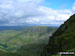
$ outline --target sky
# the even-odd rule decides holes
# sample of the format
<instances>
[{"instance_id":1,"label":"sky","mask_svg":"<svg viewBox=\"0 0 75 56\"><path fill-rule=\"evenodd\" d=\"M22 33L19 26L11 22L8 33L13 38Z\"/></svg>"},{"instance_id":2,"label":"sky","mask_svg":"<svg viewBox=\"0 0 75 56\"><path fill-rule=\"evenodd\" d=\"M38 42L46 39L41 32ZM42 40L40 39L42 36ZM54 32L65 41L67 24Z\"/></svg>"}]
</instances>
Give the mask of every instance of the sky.
<instances>
[{"instance_id":1,"label":"sky","mask_svg":"<svg viewBox=\"0 0 75 56\"><path fill-rule=\"evenodd\" d=\"M18 26L33 25L41 25L46 26L44 25L51 26L59 26L65 22L63 21L67 21L65 20L69 19L69 17L75 13L75 0L0 0L0 26Z\"/></svg>"}]
</instances>

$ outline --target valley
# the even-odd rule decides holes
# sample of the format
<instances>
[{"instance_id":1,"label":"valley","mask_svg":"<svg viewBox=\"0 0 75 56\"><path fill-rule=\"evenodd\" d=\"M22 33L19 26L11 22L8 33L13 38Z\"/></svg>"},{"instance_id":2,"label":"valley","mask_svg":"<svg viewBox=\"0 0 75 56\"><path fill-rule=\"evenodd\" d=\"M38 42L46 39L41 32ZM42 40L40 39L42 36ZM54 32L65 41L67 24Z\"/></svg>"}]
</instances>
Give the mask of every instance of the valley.
<instances>
[{"instance_id":1,"label":"valley","mask_svg":"<svg viewBox=\"0 0 75 56\"><path fill-rule=\"evenodd\" d=\"M0 48L1 52L0 50L0 56L2 55L3 56L7 55L8 56L14 56L12 55L19 56L17 55L22 56L40 56L40 55L43 50L43 48L47 45L49 37L50 36L56 31L57 27L53 27L41 26L35 26L31 27L25 27L25 29L22 28L24 27L20 28L24 30L12 30L14 29L8 30L4 30L0 32Z\"/></svg>"}]
</instances>

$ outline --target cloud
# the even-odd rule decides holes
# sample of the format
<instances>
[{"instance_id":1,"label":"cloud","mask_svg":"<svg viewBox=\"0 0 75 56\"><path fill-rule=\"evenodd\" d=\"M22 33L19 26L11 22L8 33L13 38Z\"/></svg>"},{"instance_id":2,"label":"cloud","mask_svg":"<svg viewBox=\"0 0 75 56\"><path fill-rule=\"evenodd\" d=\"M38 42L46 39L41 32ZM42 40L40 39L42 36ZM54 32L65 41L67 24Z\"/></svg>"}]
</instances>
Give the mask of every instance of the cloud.
<instances>
[{"instance_id":1,"label":"cloud","mask_svg":"<svg viewBox=\"0 0 75 56\"><path fill-rule=\"evenodd\" d=\"M74 12L73 12L75 9L75 4L74 2L73 9L67 9L61 10L63 9L58 10L46 7L42 5L44 1L45 0L0 0L0 25L19 25L34 24L39 24L37 25L42 24L47 24L52 25L50 24L55 25L60 25L61 24L71 16Z\"/></svg>"},{"instance_id":2,"label":"cloud","mask_svg":"<svg viewBox=\"0 0 75 56\"><path fill-rule=\"evenodd\" d=\"M5 21L8 23L6 24L10 23L9 24L14 22L16 25L16 21L18 25L18 22L23 22L23 23L25 22L19 20L26 20L27 18L43 15L39 12L41 11L38 11L38 7L40 6L42 0L36 0L38 1L34 0L0 0L0 21ZM6 20L7 20L8 21L6 21ZM4 24L5 24L5 23L4 22Z\"/></svg>"},{"instance_id":3,"label":"cloud","mask_svg":"<svg viewBox=\"0 0 75 56\"><path fill-rule=\"evenodd\" d=\"M50 24L55 25L59 25L63 23L64 23L64 21L68 19L73 13L72 10L68 9L62 10L54 10L54 9L42 6L40 6L39 9L41 12L42 14L43 12L43 16L37 17L39 20L38 24L48 24L52 25Z\"/></svg>"}]
</instances>

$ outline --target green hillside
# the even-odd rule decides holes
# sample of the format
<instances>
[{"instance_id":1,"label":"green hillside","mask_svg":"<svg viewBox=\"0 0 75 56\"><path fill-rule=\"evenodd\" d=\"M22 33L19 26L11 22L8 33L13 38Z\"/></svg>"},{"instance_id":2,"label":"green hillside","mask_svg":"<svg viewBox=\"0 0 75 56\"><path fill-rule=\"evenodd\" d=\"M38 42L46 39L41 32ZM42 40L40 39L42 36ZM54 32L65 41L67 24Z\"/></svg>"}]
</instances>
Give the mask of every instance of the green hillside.
<instances>
[{"instance_id":1,"label":"green hillside","mask_svg":"<svg viewBox=\"0 0 75 56\"><path fill-rule=\"evenodd\" d=\"M48 37L52 35L52 33L58 28L53 27L41 26L33 26L35 27L26 28L25 30L21 31L11 30L7 30L0 32L0 50L3 50L1 51L0 52L0 56L3 55L1 56L8 55L6 56L11 56L15 55L15 56L19 55L20 56L24 56L24 55L28 56L32 55L33 56L37 56L35 55L39 56L42 51L44 46L48 43Z\"/></svg>"},{"instance_id":2,"label":"green hillside","mask_svg":"<svg viewBox=\"0 0 75 56\"><path fill-rule=\"evenodd\" d=\"M58 29L50 38L49 42L47 46L44 50L44 53L46 53L42 55L47 56L48 56L52 54L54 54L61 51L65 51L63 52L70 50L74 52L75 52L75 14L73 15L65 22L63 22L65 23L61 25Z\"/></svg>"}]
</instances>

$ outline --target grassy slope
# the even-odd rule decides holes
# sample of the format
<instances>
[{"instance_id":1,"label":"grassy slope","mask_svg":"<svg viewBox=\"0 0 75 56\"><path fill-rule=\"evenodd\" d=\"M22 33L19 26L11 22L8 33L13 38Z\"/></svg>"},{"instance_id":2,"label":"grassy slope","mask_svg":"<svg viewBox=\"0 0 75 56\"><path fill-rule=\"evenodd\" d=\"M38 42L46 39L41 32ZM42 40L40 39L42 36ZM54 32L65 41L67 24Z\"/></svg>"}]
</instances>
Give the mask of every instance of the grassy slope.
<instances>
[{"instance_id":1,"label":"grassy slope","mask_svg":"<svg viewBox=\"0 0 75 56\"><path fill-rule=\"evenodd\" d=\"M18 52L16 54L14 53L14 55L16 55L17 56L17 54L22 56L24 54L25 55L25 52L26 54L28 56L28 55L34 55L35 56L37 54L39 55L40 52L41 52L41 50L42 50L43 46L45 46L47 43L48 42L48 36L49 36L49 34L52 34L57 29L52 27L44 27L44 26L40 26L40 27L38 26L38 27L32 27L24 30L24 31L14 31L12 30L12 31L9 30L9 31L4 31L0 33L0 43L1 45L0 45L0 49L4 49L4 50L6 49L7 51L15 51L16 50L19 49ZM2 54L3 52L2 51L0 52L0 56L1 54L3 55L7 55L10 56L13 55L13 53L10 53L10 52L4 52L4 54ZM22 46L23 47L23 49L21 48L20 47ZM34 52L36 53L34 54ZM19 53L21 53L20 55ZM26 51L29 50L29 51ZM20 48L20 49L19 48ZM33 50L34 50L34 51ZM29 53L30 53L30 54Z\"/></svg>"},{"instance_id":2,"label":"grassy slope","mask_svg":"<svg viewBox=\"0 0 75 56\"><path fill-rule=\"evenodd\" d=\"M75 26L75 14L69 18L64 24L60 26L58 30L51 36L47 47L46 48L45 54L48 56L50 55L47 55L48 53L49 52L53 54L53 53L63 51L67 51L73 49L72 51L75 51L75 28L74 30Z\"/></svg>"},{"instance_id":3,"label":"grassy slope","mask_svg":"<svg viewBox=\"0 0 75 56\"><path fill-rule=\"evenodd\" d=\"M74 15L70 17L71 18L64 23L63 27L62 27L62 31L61 32L63 33L60 35L54 38L57 38L55 40L56 45L58 46L59 51L66 51L75 48L75 29L74 29L75 28L75 15ZM59 48L59 47L61 47ZM65 27L65 28L64 27ZM64 29L63 29L64 28ZM75 50L74 50L75 51Z\"/></svg>"}]
</instances>

